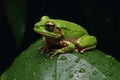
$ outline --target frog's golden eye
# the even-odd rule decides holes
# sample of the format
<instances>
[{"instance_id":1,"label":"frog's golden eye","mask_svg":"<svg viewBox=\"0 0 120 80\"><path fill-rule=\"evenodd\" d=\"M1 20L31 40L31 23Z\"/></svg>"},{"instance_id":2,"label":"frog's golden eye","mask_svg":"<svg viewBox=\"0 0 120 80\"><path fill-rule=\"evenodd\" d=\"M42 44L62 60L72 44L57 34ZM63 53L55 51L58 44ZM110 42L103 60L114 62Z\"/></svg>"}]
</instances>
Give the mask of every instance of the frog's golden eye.
<instances>
[{"instance_id":1,"label":"frog's golden eye","mask_svg":"<svg viewBox=\"0 0 120 80\"><path fill-rule=\"evenodd\" d=\"M45 23L45 29L48 31L53 31L55 26L55 24L53 22L49 21Z\"/></svg>"}]
</instances>

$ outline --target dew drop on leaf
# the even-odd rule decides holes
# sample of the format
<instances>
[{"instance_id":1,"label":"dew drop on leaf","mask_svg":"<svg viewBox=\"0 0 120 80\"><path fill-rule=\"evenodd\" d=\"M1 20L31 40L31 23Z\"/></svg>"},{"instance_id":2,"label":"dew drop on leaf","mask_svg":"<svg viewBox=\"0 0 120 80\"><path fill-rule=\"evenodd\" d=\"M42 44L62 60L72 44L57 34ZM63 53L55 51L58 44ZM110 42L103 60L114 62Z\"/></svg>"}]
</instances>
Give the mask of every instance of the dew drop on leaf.
<instances>
[{"instance_id":1,"label":"dew drop on leaf","mask_svg":"<svg viewBox=\"0 0 120 80\"><path fill-rule=\"evenodd\" d=\"M97 75L97 71L93 71L92 73L93 75Z\"/></svg>"},{"instance_id":2,"label":"dew drop on leaf","mask_svg":"<svg viewBox=\"0 0 120 80\"><path fill-rule=\"evenodd\" d=\"M111 76L112 78L113 75L114 74L110 72L106 72L106 73L107 76Z\"/></svg>"},{"instance_id":3,"label":"dew drop on leaf","mask_svg":"<svg viewBox=\"0 0 120 80\"><path fill-rule=\"evenodd\" d=\"M83 69L82 67L79 71L80 73L84 73L85 71L84 67Z\"/></svg>"},{"instance_id":4,"label":"dew drop on leaf","mask_svg":"<svg viewBox=\"0 0 120 80\"><path fill-rule=\"evenodd\" d=\"M47 60L48 59L45 59L45 63Z\"/></svg>"},{"instance_id":5,"label":"dew drop on leaf","mask_svg":"<svg viewBox=\"0 0 120 80\"><path fill-rule=\"evenodd\" d=\"M70 75L69 73L69 78L72 78L73 76L72 72Z\"/></svg>"},{"instance_id":6,"label":"dew drop on leaf","mask_svg":"<svg viewBox=\"0 0 120 80\"><path fill-rule=\"evenodd\" d=\"M63 56L59 59L62 60L66 60L68 59L64 56Z\"/></svg>"},{"instance_id":7,"label":"dew drop on leaf","mask_svg":"<svg viewBox=\"0 0 120 80\"><path fill-rule=\"evenodd\" d=\"M83 54L87 56L88 56L88 53Z\"/></svg>"},{"instance_id":8,"label":"dew drop on leaf","mask_svg":"<svg viewBox=\"0 0 120 80\"><path fill-rule=\"evenodd\" d=\"M80 58L77 58L75 61L77 64L80 60Z\"/></svg>"},{"instance_id":9,"label":"dew drop on leaf","mask_svg":"<svg viewBox=\"0 0 120 80\"><path fill-rule=\"evenodd\" d=\"M31 75L35 76L36 74L36 72L32 72L34 73Z\"/></svg>"},{"instance_id":10,"label":"dew drop on leaf","mask_svg":"<svg viewBox=\"0 0 120 80\"><path fill-rule=\"evenodd\" d=\"M45 65L49 64L45 62Z\"/></svg>"},{"instance_id":11,"label":"dew drop on leaf","mask_svg":"<svg viewBox=\"0 0 120 80\"><path fill-rule=\"evenodd\" d=\"M114 63L110 63L110 66L114 65L112 64Z\"/></svg>"},{"instance_id":12,"label":"dew drop on leaf","mask_svg":"<svg viewBox=\"0 0 120 80\"><path fill-rule=\"evenodd\" d=\"M45 68L47 69L51 68L49 67L49 66Z\"/></svg>"}]
</instances>

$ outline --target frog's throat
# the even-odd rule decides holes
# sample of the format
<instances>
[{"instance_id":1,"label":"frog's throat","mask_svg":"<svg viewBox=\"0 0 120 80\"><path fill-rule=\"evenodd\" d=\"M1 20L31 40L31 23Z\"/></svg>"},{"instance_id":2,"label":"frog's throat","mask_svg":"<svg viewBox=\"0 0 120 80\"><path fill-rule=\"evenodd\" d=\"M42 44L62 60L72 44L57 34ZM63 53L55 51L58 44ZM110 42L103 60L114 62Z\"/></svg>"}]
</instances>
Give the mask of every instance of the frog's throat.
<instances>
[{"instance_id":1,"label":"frog's throat","mask_svg":"<svg viewBox=\"0 0 120 80\"><path fill-rule=\"evenodd\" d=\"M61 38L61 35L48 33L41 32L37 32L43 36L47 37L56 38Z\"/></svg>"}]
</instances>

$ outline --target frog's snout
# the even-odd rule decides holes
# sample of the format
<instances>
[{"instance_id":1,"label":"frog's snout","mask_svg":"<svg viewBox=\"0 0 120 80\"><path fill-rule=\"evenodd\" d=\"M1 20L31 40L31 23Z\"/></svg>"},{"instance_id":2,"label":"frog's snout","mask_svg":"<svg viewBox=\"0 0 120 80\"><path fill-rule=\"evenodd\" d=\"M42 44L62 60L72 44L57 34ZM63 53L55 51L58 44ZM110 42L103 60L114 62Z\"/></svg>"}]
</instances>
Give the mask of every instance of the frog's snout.
<instances>
[{"instance_id":1,"label":"frog's snout","mask_svg":"<svg viewBox=\"0 0 120 80\"><path fill-rule=\"evenodd\" d=\"M41 27L37 25L36 24L34 28L39 28Z\"/></svg>"},{"instance_id":2,"label":"frog's snout","mask_svg":"<svg viewBox=\"0 0 120 80\"><path fill-rule=\"evenodd\" d=\"M38 26L35 25L33 29L35 30L33 31L35 31L39 30L40 26L36 25Z\"/></svg>"},{"instance_id":3,"label":"frog's snout","mask_svg":"<svg viewBox=\"0 0 120 80\"><path fill-rule=\"evenodd\" d=\"M40 26L35 26L35 28L40 28Z\"/></svg>"}]
</instances>

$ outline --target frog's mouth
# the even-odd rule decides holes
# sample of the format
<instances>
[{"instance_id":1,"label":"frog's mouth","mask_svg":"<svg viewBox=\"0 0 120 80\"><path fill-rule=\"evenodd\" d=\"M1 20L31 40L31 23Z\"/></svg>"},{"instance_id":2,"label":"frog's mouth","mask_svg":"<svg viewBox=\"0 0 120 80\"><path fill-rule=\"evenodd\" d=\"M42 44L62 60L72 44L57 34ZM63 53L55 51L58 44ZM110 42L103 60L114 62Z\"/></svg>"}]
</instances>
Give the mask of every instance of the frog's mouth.
<instances>
[{"instance_id":1,"label":"frog's mouth","mask_svg":"<svg viewBox=\"0 0 120 80\"><path fill-rule=\"evenodd\" d=\"M49 31L43 30L42 31L36 30L34 28L35 33L36 31L37 33L42 35L42 36L54 38L60 38L62 36L60 34L56 34L52 32L47 32Z\"/></svg>"},{"instance_id":2,"label":"frog's mouth","mask_svg":"<svg viewBox=\"0 0 120 80\"><path fill-rule=\"evenodd\" d=\"M36 32L38 33L42 35L42 36L54 38L60 38L61 36L61 35L49 32Z\"/></svg>"},{"instance_id":3,"label":"frog's mouth","mask_svg":"<svg viewBox=\"0 0 120 80\"><path fill-rule=\"evenodd\" d=\"M55 32L47 31L44 27L40 27L44 25L42 25L38 26L36 26L34 27L34 31L42 35L42 36L54 38L60 38L61 36L61 34L56 34Z\"/></svg>"}]
</instances>

